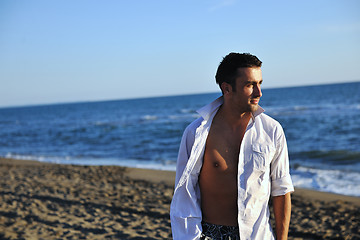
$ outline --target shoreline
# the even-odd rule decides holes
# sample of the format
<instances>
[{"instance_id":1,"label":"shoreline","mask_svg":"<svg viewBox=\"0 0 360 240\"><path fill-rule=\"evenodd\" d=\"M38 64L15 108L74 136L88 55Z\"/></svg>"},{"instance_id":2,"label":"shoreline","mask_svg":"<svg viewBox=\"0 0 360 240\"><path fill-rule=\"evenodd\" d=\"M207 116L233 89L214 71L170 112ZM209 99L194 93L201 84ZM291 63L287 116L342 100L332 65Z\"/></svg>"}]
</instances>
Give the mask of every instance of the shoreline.
<instances>
[{"instance_id":1,"label":"shoreline","mask_svg":"<svg viewBox=\"0 0 360 240\"><path fill-rule=\"evenodd\" d=\"M46 162L43 162L35 160L28 160L16 159L0 157L0 163L6 163L24 165L49 165L58 165L81 166L92 166L115 167L124 168L128 169L127 174L129 177L141 180L150 181L154 183L158 183L162 182L174 186L175 178L175 171L165 170L161 170L146 168L141 168L129 167L114 165L88 165L66 164L62 164ZM360 197L321 191L313 189L295 187L295 192L292 194L305 196L317 200L335 201L340 200L350 202L360 207Z\"/></svg>"},{"instance_id":2,"label":"shoreline","mask_svg":"<svg viewBox=\"0 0 360 240\"><path fill-rule=\"evenodd\" d=\"M90 166L66 165L26 160L19 160L0 158L0 173L2 177L0 181L0 239L38 238L53 239L75 238L104 239L171 239L169 211L174 186L175 172L169 171L122 167L118 166ZM358 227L360 223L360 198L305 189L296 188L292 196L293 209L289 234L289 239L360 239L360 231Z\"/></svg>"}]
</instances>

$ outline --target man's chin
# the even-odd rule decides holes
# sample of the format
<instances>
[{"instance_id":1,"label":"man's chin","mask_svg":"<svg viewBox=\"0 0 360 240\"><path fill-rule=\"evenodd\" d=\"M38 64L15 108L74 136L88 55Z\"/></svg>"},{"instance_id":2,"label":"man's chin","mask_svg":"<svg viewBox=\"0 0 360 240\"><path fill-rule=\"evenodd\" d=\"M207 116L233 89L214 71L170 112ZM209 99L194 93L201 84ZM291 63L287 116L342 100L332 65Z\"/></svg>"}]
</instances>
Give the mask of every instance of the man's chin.
<instances>
[{"instance_id":1,"label":"man's chin","mask_svg":"<svg viewBox=\"0 0 360 240\"><path fill-rule=\"evenodd\" d=\"M249 107L250 112L256 112L258 110L259 106L258 104L251 104Z\"/></svg>"}]
</instances>

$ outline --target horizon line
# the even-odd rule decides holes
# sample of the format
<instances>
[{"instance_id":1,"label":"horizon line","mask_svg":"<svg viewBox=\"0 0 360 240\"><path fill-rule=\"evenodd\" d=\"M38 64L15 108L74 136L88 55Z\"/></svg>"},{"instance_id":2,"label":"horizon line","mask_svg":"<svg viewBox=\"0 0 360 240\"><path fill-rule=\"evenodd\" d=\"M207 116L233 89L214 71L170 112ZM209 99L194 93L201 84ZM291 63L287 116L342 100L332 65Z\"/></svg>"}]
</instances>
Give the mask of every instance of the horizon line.
<instances>
[{"instance_id":1,"label":"horizon line","mask_svg":"<svg viewBox=\"0 0 360 240\"><path fill-rule=\"evenodd\" d=\"M4 109L17 108L37 107L57 105L77 104L90 103L110 102L119 101L134 100L141 99L164 98L169 97L186 96L206 94L214 94L218 93L221 94L220 90L219 92L208 92L188 93L168 95L147 96L141 97L131 97L127 98L109 99L87 100L72 101L56 102L41 103L37 103L26 105L18 104L20 105L13 105L5 106L7 105L1 106L0 104L0 110ZM277 89L292 88L309 87L318 86L331 85L348 84L360 82L360 80L355 80L351 81L343 82L323 83L315 84L297 85L291 86L273 87L271 87L261 88L264 90Z\"/></svg>"}]
</instances>

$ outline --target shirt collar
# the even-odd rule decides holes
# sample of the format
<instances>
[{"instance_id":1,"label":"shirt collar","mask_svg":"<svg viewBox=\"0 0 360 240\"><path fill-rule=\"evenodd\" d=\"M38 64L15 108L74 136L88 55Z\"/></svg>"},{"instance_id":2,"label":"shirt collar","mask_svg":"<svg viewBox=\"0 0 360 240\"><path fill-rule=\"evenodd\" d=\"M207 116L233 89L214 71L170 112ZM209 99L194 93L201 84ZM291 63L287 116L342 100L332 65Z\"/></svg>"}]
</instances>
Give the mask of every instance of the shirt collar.
<instances>
[{"instance_id":1,"label":"shirt collar","mask_svg":"<svg viewBox=\"0 0 360 240\"><path fill-rule=\"evenodd\" d=\"M252 114L252 120L255 121L255 117L256 117L265 111L261 106L258 106L258 109L254 112Z\"/></svg>"},{"instance_id":2,"label":"shirt collar","mask_svg":"<svg viewBox=\"0 0 360 240\"><path fill-rule=\"evenodd\" d=\"M203 119L208 120L212 114L215 110L217 111L219 107L223 104L223 97L221 96L212 102L197 110L197 111Z\"/></svg>"},{"instance_id":3,"label":"shirt collar","mask_svg":"<svg viewBox=\"0 0 360 240\"><path fill-rule=\"evenodd\" d=\"M212 102L197 110L197 114L198 112L202 118L203 116L203 119L208 120L213 113L213 112L218 110L219 107L223 104L224 100L223 99L223 95ZM252 120L255 121L255 117L259 115L265 111L260 105L256 111L252 113Z\"/></svg>"}]
</instances>

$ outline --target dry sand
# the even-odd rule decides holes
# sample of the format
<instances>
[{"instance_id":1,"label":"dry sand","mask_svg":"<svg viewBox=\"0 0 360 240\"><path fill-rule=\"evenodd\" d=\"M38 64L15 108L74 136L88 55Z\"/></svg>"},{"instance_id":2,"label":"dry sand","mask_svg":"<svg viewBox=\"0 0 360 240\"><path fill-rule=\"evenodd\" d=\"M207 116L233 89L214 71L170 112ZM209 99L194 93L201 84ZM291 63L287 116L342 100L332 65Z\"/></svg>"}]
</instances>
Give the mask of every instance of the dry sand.
<instances>
[{"instance_id":1,"label":"dry sand","mask_svg":"<svg viewBox=\"0 0 360 240\"><path fill-rule=\"evenodd\" d=\"M170 172L107 166L80 166L49 164L30 161L23 161L7 159L0 159L0 239L171 239L171 233L169 215L169 207L173 191L174 173ZM293 207L289 239L360 239L360 198L344 196L301 189L296 189L292 199Z\"/></svg>"}]
</instances>

